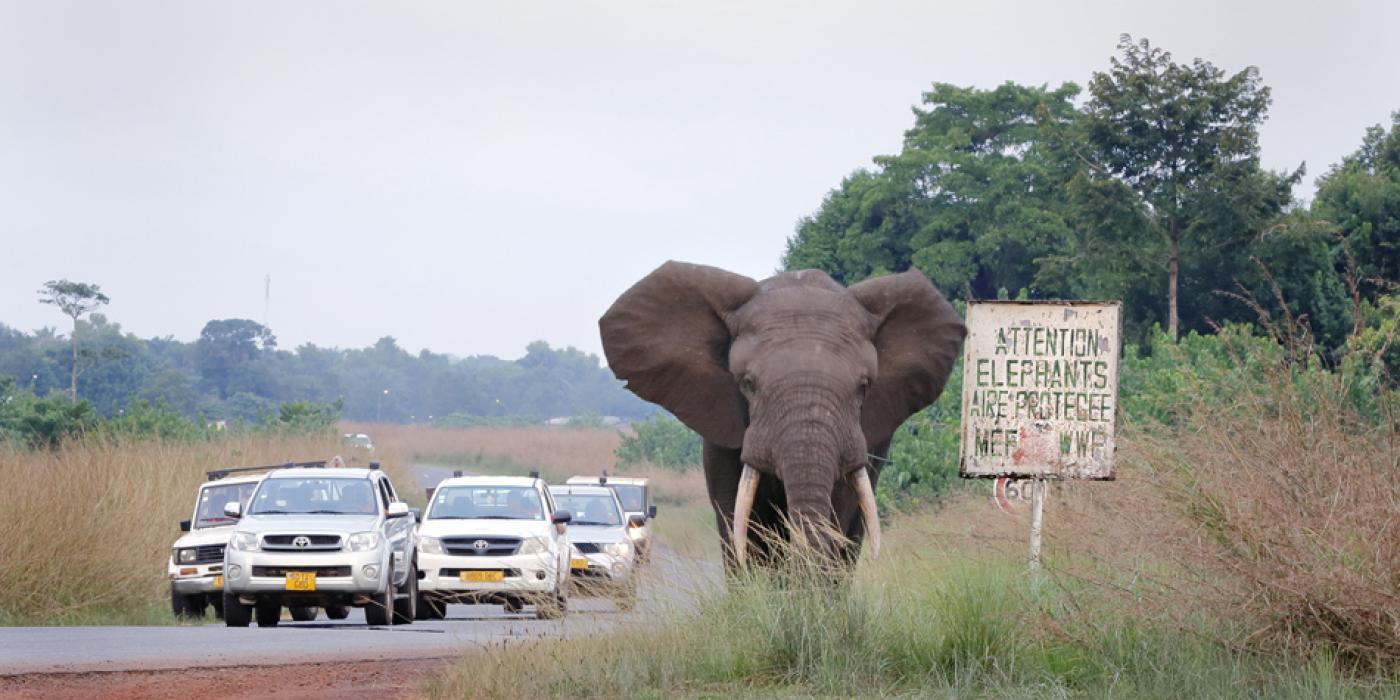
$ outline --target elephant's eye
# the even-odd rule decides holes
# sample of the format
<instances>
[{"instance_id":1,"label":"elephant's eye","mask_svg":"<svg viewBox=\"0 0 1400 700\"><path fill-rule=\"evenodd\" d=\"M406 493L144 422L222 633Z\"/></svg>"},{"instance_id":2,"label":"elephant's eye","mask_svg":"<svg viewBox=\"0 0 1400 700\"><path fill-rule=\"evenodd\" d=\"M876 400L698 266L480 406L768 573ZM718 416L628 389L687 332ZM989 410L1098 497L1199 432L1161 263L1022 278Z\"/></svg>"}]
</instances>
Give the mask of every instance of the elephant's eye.
<instances>
[{"instance_id":1,"label":"elephant's eye","mask_svg":"<svg viewBox=\"0 0 1400 700\"><path fill-rule=\"evenodd\" d=\"M862 378L859 384L858 389L858 395L863 399L866 394L870 384L869 378Z\"/></svg>"},{"instance_id":2,"label":"elephant's eye","mask_svg":"<svg viewBox=\"0 0 1400 700\"><path fill-rule=\"evenodd\" d=\"M740 378L740 390L746 395L751 396L757 393L757 387L755 381L751 375L745 374Z\"/></svg>"}]
</instances>

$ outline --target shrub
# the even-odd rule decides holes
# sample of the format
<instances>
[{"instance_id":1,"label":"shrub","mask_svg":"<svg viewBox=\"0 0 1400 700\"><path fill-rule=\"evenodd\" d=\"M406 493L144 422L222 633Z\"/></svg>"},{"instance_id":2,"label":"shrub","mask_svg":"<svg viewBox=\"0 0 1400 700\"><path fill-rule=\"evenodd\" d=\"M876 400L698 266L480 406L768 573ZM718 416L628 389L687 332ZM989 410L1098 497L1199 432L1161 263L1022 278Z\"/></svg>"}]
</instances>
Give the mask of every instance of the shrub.
<instances>
[{"instance_id":1,"label":"shrub","mask_svg":"<svg viewBox=\"0 0 1400 700\"><path fill-rule=\"evenodd\" d=\"M699 436L676 419L656 414L643 422L633 424L634 434L624 437L615 454L623 466L649 463L682 472L700 467L702 459L702 442Z\"/></svg>"}]
</instances>

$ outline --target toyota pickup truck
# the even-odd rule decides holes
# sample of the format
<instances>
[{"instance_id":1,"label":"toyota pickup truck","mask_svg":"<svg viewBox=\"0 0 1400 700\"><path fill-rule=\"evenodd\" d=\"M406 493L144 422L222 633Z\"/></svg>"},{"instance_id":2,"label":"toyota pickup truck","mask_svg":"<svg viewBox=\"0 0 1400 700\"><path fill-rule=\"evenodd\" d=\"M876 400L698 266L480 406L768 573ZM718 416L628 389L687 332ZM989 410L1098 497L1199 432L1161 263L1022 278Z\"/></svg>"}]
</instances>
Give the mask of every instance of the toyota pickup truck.
<instances>
[{"instance_id":1,"label":"toyota pickup truck","mask_svg":"<svg viewBox=\"0 0 1400 700\"><path fill-rule=\"evenodd\" d=\"M198 487L192 518L180 522L181 535L173 545L167 567L170 589L172 612L178 617L202 618L207 608L212 607L216 616L222 617L224 552L237 520L223 514L224 505L229 502L247 503L263 474L229 476L230 470L208 472L209 481ZM245 471L249 468L240 468L235 471Z\"/></svg>"},{"instance_id":2,"label":"toyota pickup truck","mask_svg":"<svg viewBox=\"0 0 1400 700\"><path fill-rule=\"evenodd\" d=\"M369 625L408 624L415 618L418 582L415 555L417 515L399 498L388 476L372 461L369 468L291 468L269 472L258 485L246 507L234 500L224 505L224 515L238 519L225 554L223 606L226 625L246 628L254 617L261 628L277 626L283 608L323 608L331 619L344 619L352 606L363 608Z\"/></svg>"}]
</instances>

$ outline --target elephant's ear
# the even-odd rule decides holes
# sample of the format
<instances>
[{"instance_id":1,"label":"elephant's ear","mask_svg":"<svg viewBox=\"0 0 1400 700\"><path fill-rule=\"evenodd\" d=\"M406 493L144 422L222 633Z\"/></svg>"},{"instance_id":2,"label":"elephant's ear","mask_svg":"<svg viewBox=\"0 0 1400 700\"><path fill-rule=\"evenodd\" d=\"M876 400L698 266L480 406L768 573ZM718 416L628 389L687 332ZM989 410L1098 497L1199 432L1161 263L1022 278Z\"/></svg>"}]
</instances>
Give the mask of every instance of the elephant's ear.
<instances>
[{"instance_id":1,"label":"elephant's ear","mask_svg":"<svg viewBox=\"0 0 1400 700\"><path fill-rule=\"evenodd\" d=\"M869 445L878 444L888 439L909 416L934 402L942 392L967 332L962 320L950 304L920 271L912 269L903 273L866 280L850 287L850 291L877 320L873 339L878 355L878 374L868 389L862 411L862 428Z\"/></svg>"},{"instance_id":2,"label":"elephant's ear","mask_svg":"<svg viewBox=\"0 0 1400 700\"><path fill-rule=\"evenodd\" d=\"M755 295L760 287L755 280L712 267L668 261L622 294L599 321L603 348L610 368L637 396L665 407L705 439L728 448L740 448L746 427L746 406L737 384L727 367L731 334L725 318Z\"/></svg>"}]
</instances>

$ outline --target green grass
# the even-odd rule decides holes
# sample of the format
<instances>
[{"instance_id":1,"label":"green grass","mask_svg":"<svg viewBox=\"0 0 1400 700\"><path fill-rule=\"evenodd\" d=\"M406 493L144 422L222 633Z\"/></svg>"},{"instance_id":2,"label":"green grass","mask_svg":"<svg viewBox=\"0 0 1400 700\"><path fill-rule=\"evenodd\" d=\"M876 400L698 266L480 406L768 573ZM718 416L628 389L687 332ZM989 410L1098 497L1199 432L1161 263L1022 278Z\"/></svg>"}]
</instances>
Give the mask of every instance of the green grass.
<instances>
[{"instance_id":1,"label":"green grass","mask_svg":"<svg viewBox=\"0 0 1400 700\"><path fill-rule=\"evenodd\" d=\"M1018 562L992 555L944 554L905 546L871 567L865 564L849 586L830 585L828 577L810 570L752 575L730 581L727 591L703 595L697 609L649 614L647 622L601 638L539 641L480 653L434 681L428 692L434 698L501 697L851 697L1014 698L1379 698L1400 696L1400 681L1393 677L1347 677L1325 654L1308 659L1234 654L1185 629L1153 629L1127 615L1079 612L1061 591L1029 579Z\"/></svg>"}]
</instances>

